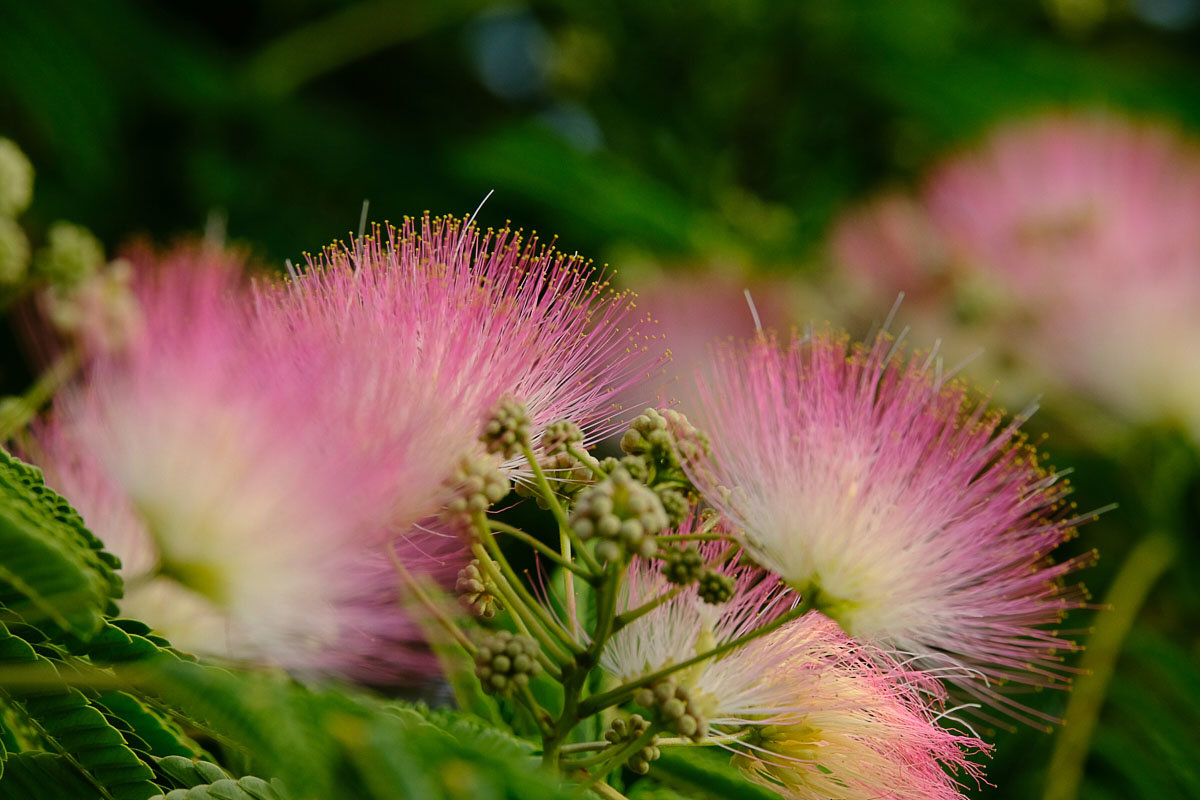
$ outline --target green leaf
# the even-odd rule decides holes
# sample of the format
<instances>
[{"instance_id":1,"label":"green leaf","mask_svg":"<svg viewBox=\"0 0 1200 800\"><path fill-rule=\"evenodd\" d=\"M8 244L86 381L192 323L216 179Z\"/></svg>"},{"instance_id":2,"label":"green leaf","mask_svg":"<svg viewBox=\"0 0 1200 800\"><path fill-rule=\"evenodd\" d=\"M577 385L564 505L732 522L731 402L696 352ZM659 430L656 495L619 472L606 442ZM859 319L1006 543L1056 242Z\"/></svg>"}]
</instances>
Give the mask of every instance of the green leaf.
<instances>
[{"instance_id":1,"label":"green leaf","mask_svg":"<svg viewBox=\"0 0 1200 800\"><path fill-rule=\"evenodd\" d=\"M722 749L710 747L663 748L662 757L652 765L652 774L657 781L691 798L712 798L716 800L778 800L778 795L748 782L730 763L729 754Z\"/></svg>"},{"instance_id":2,"label":"green leaf","mask_svg":"<svg viewBox=\"0 0 1200 800\"><path fill-rule=\"evenodd\" d=\"M155 708L147 701L126 692L109 691L100 693L93 701L95 705L103 707L110 717L121 719L128 725L132 734L145 744L146 751L153 756L180 756L188 758L204 757L208 755L201 746L185 734L169 715Z\"/></svg>"},{"instance_id":3,"label":"green leaf","mask_svg":"<svg viewBox=\"0 0 1200 800\"><path fill-rule=\"evenodd\" d=\"M278 780L270 782L251 776L235 779L222 768L212 763L174 756L158 759L157 765L158 771L174 788L163 796L171 800L209 800L287 800L288 796Z\"/></svg>"},{"instance_id":4,"label":"green leaf","mask_svg":"<svg viewBox=\"0 0 1200 800\"><path fill-rule=\"evenodd\" d=\"M145 800L160 792L152 782L153 773L131 748L123 735L80 690L65 685L55 664L37 653L31 645L11 634L5 625L0 624L0 666L24 668L27 680L24 688L5 687L0 693L36 732L46 748L63 757L106 800Z\"/></svg>"},{"instance_id":5,"label":"green leaf","mask_svg":"<svg viewBox=\"0 0 1200 800\"><path fill-rule=\"evenodd\" d=\"M7 760L3 777L0 781L0 800L104 800L97 788L88 783L65 757L49 753L12 753Z\"/></svg>"},{"instance_id":6,"label":"green leaf","mask_svg":"<svg viewBox=\"0 0 1200 800\"><path fill-rule=\"evenodd\" d=\"M0 606L17 619L32 625L50 623L83 639L90 637L101 627L103 614L116 610L114 600L122 595L122 583L115 571L120 561L103 549L99 540L86 529L80 516L57 494L45 486L39 470L14 458L0 448Z\"/></svg>"}]
</instances>

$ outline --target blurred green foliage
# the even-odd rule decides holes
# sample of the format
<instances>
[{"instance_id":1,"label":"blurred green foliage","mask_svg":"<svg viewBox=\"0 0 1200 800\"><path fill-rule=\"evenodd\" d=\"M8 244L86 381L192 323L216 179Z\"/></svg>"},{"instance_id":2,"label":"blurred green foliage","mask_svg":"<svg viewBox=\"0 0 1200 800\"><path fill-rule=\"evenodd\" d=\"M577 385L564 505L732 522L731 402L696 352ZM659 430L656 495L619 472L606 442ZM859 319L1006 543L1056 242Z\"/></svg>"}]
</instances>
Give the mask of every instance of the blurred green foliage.
<instances>
[{"instance_id":1,"label":"blurred green foliage","mask_svg":"<svg viewBox=\"0 0 1200 800\"><path fill-rule=\"evenodd\" d=\"M773 0L537 0L524 4L458 0L260 0L256 2L0 0L0 134L17 142L37 167L35 201L22 220L37 247L56 220L72 220L93 230L112 252L132 234L161 239L220 226L275 265L357 228L362 200L370 199L372 219L397 218L422 211L469 213L494 189L479 218L486 225L512 220L560 236L563 246L618 265L729 263L782 274L812 272L830 219L850 201L888 182L914 180L936 158L999 119L1052 107L1110 107L1157 116L1200 131L1200 3L1195 0L908 0L779 1ZM1158 436L1137 438L1124 450L1098 454L1059 437L1050 443L1058 466L1074 466L1080 508L1096 508L1116 499L1121 508L1085 528L1077 549L1099 548L1103 558L1085 577L1100 598L1135 542L1148 530L1166 530L1178 548L1177 564L1154 589L1119 667L1084 785L1084 797L1200 797L1195 767L1200 615L1200 473L1194 449ZM1000 735L984 797L1038 797L1051 739L1023 730ZM0 335L0 393L21 392L34 373L9 330ZM1064 697L1053 693L1037 702L1061 711ZM1049 417L1034 420L1034 430L1056 430Z\"/></svg>"}]
</instances>

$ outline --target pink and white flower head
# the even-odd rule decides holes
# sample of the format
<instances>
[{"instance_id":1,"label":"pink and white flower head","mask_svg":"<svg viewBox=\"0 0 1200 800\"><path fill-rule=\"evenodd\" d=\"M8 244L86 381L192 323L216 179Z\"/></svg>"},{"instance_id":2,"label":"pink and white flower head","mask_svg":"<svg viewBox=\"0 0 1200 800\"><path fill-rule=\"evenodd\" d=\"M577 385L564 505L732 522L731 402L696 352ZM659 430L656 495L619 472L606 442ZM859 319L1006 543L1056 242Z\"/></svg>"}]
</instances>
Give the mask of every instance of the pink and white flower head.
<instances>
[{"instance_id":1,"label":"pink and white flower head","mask_svg":"<svg viewBox=\"0 0 1200 800\"><path fill-rule=\"evenodd\" d=\"M1057 624L1066 610L1083 604L1082 589L1061 582L1091 556L1050 564L1046 555L1075 531L1064 515L1065 484L1043 468L1018 433L1019 419L1007 424L958 381L943 377L936 359L915 354L905 358L885 334L866 345L850 345L847 337L825 332L781 343L766 338L716 351L710 373L702 376L700 425L711 436L711 458L700 456L687 467L702 494L732 523L748 553L842 625L849 635L911 656L922 670L950 668L949 680L1019 720L1039 715L998 692L997 681L1052 686L1065 682L1067 670L1053 652L1076 647L1044 626Z\"/></svg>"},{"instance_id":2,"label":"pink and white flower head","mask_svg":"<svg viewBox=\"0 0 1200 800\"><path fill-rule=\"evenodd\" d=\"M689 707L701 710L714 736L749 729L749 733L723 743L749 778L790 798L851 800L961 798L957 783L944 767L977 779L981 772L966 756L987 749L978 739L940 727L921 695L922 688L937 691L936 681L850 639L834 622L812 611L773 632L671 676L688 696ZM773 620L790 607L789 595L773 578L756 571L740 569L736 594L729 602L715 607L699 601L695 588L687 589L617 633L602 656L602 666L613 675L628 682L733 640ZM623 609L634 608L670 590L659 571L636 562ZM704 548L711 559L719 550Z\"/></svg>"},{"instance_id":3,"label":"pink and white flower head","mask_svg":"<svg viewBox=\"0 0 1200 800\"><path fill-rule=\"evenodd\" d=\"M1008 361L1029 366L1016 376L1039 385L1080 391L1115 417L1137 423L1174 422L1200 439L1200 353L1192 344L1200 334L1194 310L1200 301L1200 230L1194 210L1200 203L1200 147L1166 126L1099 114L1049 114L1000 126L976 146L936 166L918 198L906 201L887 196L851 213L836 227L832 248L839 264L884 290L874 298L875 315L893 302L897 289L907 292L905 319L915 313L917 329L971 330L984 340L996 366Z\"/></svg>"},{"instance_id":4,"label":"pink and white flower head","mask_svg":"<svg viewBox=\"0 0 1200 800\"><path fill-rule=\"evenodd\" d=\"M84 381L61 394L35 448L50 481L79 507L89 525L124 561L128 594L123 611L139 615L181 646L201 653L277 664L302 673L337 673L365 677L396 677L425 663L413 645L418 631L394 606L394 576L381 549L393 525L404 525L431 512L414 503L406 518L397 518L393 480L398 438L368 449L341 431L337 413L346 407L336 387L369 353L332 347L256 315L239 266L212 250L185 247L166 257L157 270L144 269L134 281L143 320L141 334L120 353L99 357L89 364ZM410 553L414 568L442 569L438 559ZM424 465L413 459L407 477L420 486Z\"/></svg>"},{"instance_id":5,"label":"pink and white flower head","mask_svg":"<svg viewBox=\"0 0 1200 800\"><path fill-rule=\"evenodd\" d=\"M581 426L587 445L620 426L614 395L645 377L660 359L650 350L651 335L642 332L630 296L610 290L607 273L577 256L568 256L510 229L481 231L468 221L427 215L419 220L406 219L401 228L376 229L352 244L327 247L291 285L297 289L284 305L300 327L320 324L343 338L367 338L381 360L395 360L426 384L438 386L445 397L442 426L474 436L482 430L490 409L506 395L527 406L534 445L548 424L566 418ZM470 445L444 449L448 458L457 459ZM514 459L506 466L516 472L521 459Z\"/></svg>"}]
</instances>

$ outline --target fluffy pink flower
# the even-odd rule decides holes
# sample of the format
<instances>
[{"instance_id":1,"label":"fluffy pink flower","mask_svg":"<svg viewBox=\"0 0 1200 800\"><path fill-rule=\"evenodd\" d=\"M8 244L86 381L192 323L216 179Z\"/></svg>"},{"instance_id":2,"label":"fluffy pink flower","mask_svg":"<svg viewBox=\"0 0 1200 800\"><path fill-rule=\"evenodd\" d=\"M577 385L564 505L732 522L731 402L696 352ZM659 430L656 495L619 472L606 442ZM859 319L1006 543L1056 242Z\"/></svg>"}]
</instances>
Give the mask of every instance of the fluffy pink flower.
<instances>
[{"instance_id":1,"label":"fluffy pink flower","mask_svg":"<svg viewBox=\"0 0 1200 800\"><path fill-rule=\"evenodd\" d=\"M587 444L604 437L620 424L614 395L647 375L658 360L649 347L650 335L641 332L630 297L610 290L607 274L577 256L568 256L510 229L482 231L455 218L407 219L400 230L390 226L352 244L328 247L290 287L293 293L282 300L283 310L297 328L319 327L332 332L335 340L366 340L381 360L398 362L404 374L436 387L445 398L440 424L473 438L482 428L490 408L505 394L528 406L534 443L548 424L565 417L583 427ZM442 451L447 458L458 459L470 443Z\"/></svg>"},{"instance_id":2,"label":"fluffy pink flower","mask_svg":"<svg viewBox=\"0 0 1200 800\"><path fill-rule=\"evenodd\" d=\"M702 383L700 424L712 438L712 457L688 466L705 497L730 519L748 552L840 623L850 635L912 655L921 669L950 668L949 679L1020 720L1036 714L995 690L1000 681L1053 686L1064 682L1066 671L1053 651L1075 647L1046 627L1083 602L1081 589L1061 584L1086 558L1051 564L1045 556L1074 531L1063 515L1065 484L1041 467L1016 430L1020 420L1006 424L957 381L945 379L933 357L899 355L887 336L852 348L845 337L824 333L782 344L765 340L720 350Z\"/></svg>"},{"instance_id":3,"label":"fluffy pink flower","mask_svg":"<svg viewBox=\"0 0 1200 800\"><path fill-rule=\"evenodd\" d=\"M835 623L815 611L762 638L673 675L689 704L706 718L713 736L749 728L750 733L723 745L734 753L734 761L751 779L795 800L874 800L881 797L897 800L947 800L961 797L957 783L942 766L978 779L979 768L966 759L969 754L987 749L977 739L940 727L919 693L924 688L936 691L936 681L848 638ZM791 605L792 595L763 573L745 568L725 571L737 576L737 590L731 601L715 607L701 602L692 586L617 633L602 655L602 667L621 680L634 679L734 639L774 619ZM636 561L622 609L634 608L671 590L659 570ZM710 561L720 552L720 546L703 548Z\"/></svg>"},{"instance_id":4,"label":"fluffy pink flower","mask_svg":"<svg viewBox=\"0 0 1200 800\"><path fill-rule=\"evenodd\" d=\"M351 405L339 390L351 375L370 368L371 351L339 347L256 314L239 267L208 249L184 248L167 257L157 270L142 269L135 286L143 316L141 334L122 353L98 357L88 367L84 382L58 397L51 422L39 432L36 453L51 482L79 507L89 525L124 561L128 593L123 609L156 626L183 647L207 654L274 663L304 673L334 672L372 678L394 677L427 665L415 628L395 606L395 578L382 548L392 531L427 516L438 479L424 474L421 431L395 428L367 443L340 415ZM440 572L444 562L423 543L421 549L404 545L414 570ZM401 480L409 503L401 515L395 482ZM402 475L394 465L408 463Z\"/></svg>"},{"instance_id":5,"label":"fluffy pink flower","mask_svg":"<svg viewBox=\"0 0 1200 800\"><path fill-rule=\"evenodd\" d=\"M1200 147L1164 126L1102 115L1058 114L1000 126L977 146L953 157L935 169L915 202L886 197L850 214L837 226L833 241L837 261L881 290L872 298L876 316L893 301L898 288L908 293L904 319L915 313L919 329L944 332L963 323L983 338L998 367L1005 360L1032 367L1024 378L1031 385L1078 389L1119 418L1140 423L1164 421L1179 423L1200 439L1200 351L1192 345L1200 333L1194 310L1200 301L1200 229L1193 210L1200 206Z\"/></svg>"}]
</instances>

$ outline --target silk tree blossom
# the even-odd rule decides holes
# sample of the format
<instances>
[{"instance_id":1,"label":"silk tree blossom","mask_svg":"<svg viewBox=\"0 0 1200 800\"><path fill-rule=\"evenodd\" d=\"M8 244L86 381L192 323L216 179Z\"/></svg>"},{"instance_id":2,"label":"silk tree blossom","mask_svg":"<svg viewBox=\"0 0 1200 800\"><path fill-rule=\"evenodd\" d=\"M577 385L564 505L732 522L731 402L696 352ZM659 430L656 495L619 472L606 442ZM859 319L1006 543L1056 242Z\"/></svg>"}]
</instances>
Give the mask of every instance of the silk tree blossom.
<instances>
[{"instance_id":1,"label":"silk tree blossom","mask_svg":"<svg viewBox=\"0 0 1200 800\"><path fill-rule=\"evenodd\" d=\"M966 756L987 749L979 740L942 727L922 697L922 689L937 693L937 681L901 665L886 655L851 640L830 619L812 611L768 635L675 674L690 706L705 715L711 734L744 731L722 744L734 754L734 762L749 778L790 798L808 800L945 799L962 797L953 773L978 779L981 771ZM764 573L745 568L727 571L737 575L737 591L731 601L715 607L701 602L692 586L617 633L602 655L601 666L622 681L635 679L735 639L771 621L790 607L795 596ZM626 611L659 596L671 588L658 570L636 561L622 605ZM719 550L706 547L710 559Z\"/></svg>"},{"instance_id":2,"label":"silk tree blossom","mask_svg":"<svg viewBox=\"0 0 1200 800\"><path fill-rule=\"evenodd\" d=\"M918 329L966 331L994 357L986 365L999 367L1032 385L1079 392L1116 419L1137 423L1178 423L1200 440L1200 353L1192 344L1200 334L1194 310L1200 301L1200 229L1193 210L1200 204L1200 146L1167 126L1107 114L1047 114L1002 125L977 144L937 165L914 198L884 197L849 213L836 227L833 242L835 261L859 278L865 309L874 317L894 301L897 288L906 292L906 319L915 314ZM1064 390L1062 402L1079 403Z\"/></svg>"},{"instance_id":3,"label":"silk tree blossom","mask_svg":"<svg viewBox=\"0 0 1200 800\"><path fill-rule=\"evenodd\" d=\"M1067 610L1084 604L1082 587L1064 585L1063 579L1091 559L1091 554L1054 564L1046 556L1075 531L1065 513L1066 483L1042 467L1017 430L1022 418L1007 423L958 381L944 377L935 358L915 354L905 358L885 334L866 345L850 345L846 336L825 332L781 343L766 338L716 351L711 370L701 378L701 425L712 438L712 456L689 463L690 474L703 493L731 522L750 555L839 622L850 635L914 657L916 666L928 670L951 667L950 681L1024 722L1042 716L996 690L1001 681L1051 687L1067 683L1069 672L1056 653L1076 646L1053 630Z\"/></svg>"},{"instance_id":4,"label":"silk tree blossom","mask_svg":"<svg viewBox=\"0 0 1200 800\"><path fill-rule=\"evenodd\" d=\"M396 471L405 442L399 435L379 436L370 448L337 426L348 404L338 390L352 371L369 368L369 351L339 348L255 314L239 268L209 249L186 248L168 256L157 270L143 267L135 286L143 317L140 335L120 353L94 358L82 383L59 395L51 421L39 431L36 453L50 481L79 507L89 525L123 560L128 592L123 610L146 620L182 646L206 654L278 664L301 673L338 673L384 680L429 666L428 660L415 645L419 633L395 606L394 576L383 548L391 534L431 512L424 465L419 457L410 458L406 475ZM457 566L438 557L437 543L402 543L412 570L437 573ZM406 515L398 515L393 480L406 479L411 502Z\"/></svg>"},{"instance_id":5,"label":"silk tree blossom","mask_svg":"<svg viewBox=\"0 0 1200 800\"><path fill-rule=\"evenodd\" d=\"M408 379L435 385L455 402L445 402L438 424L474 436L483 428L489 410L505 395L528 408L534 445L550 423L566 418L582 426L585 447L615 430L621 422L615 396L652 373L661 359L651 351L652 335L644 332L630 295L611 290L608 273L577 256L567 255L511 229L481 231L469 222L427 215L419 220L406 219L401 228L375 228L370 236L326 248L278 297L283 312L297 328L322 326L336 338L367 340L379 359L400 361ZM451 460L457 459L468 445L444 451ZM416 342L412 349L396 348L404 340ZM506 465L518 472L520 457Z\"/></svg>"}]
</instances>

